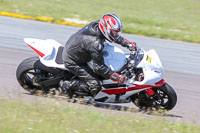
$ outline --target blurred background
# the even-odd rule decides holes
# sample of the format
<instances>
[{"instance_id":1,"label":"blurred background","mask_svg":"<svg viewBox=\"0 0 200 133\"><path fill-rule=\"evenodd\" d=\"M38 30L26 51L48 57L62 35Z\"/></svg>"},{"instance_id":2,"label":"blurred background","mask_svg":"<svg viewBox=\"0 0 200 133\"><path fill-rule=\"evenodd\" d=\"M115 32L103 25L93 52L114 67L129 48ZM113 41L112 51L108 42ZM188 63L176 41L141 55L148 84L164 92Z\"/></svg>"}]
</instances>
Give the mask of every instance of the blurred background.
<instances>
[{"instance_id":1,"label":"blurred background","mask_svg":"<svg viewBox=\"0 0 200 133\"><path fill-rule=\"evenodd\" d=\"M200 43L199 33L200 29L200 0L166 0L168 1L160 0L99 0L31 0L0 0L0 11L5 11L27 15L35 17L39 16L42 17L53 17L52 21L60 20L61 21L69 21L78 22L84 24L100 19L100 17L106 13L113 13L118 15L122 20L124 24L124 33L131 33L141 35L172 39Z\"/></svg>"},{"instance_id":2,"label":"blurred background","mask_svg":"<svg viewBox=\"0 0 200 133\"><path fill-rule=\"evenodd\" d=\"M0 132L5 133L14 133L33 132L42 133L46 132L51 133L59 132L74 133L83 133L87 132L98 133L106 132L110 133L114 132L147 133L200 133L200 117L199 113L200 107L200 92L199 88L200 74L200 0L103 0L0 0L0 74ZM122 19L123 25L123 32L122 36L140 45L146 50L155 49L160 57L165 69L165 75L164 79L175 89L178 97L178 102L174 109L164 115L158 114L151 115L139 111L132 103L126 106L135 108L136 112L130 112L116 111L69 103L64 100L60 100L30 95L25 92L16 80L16 69L20 62L28 57L37 56L35 52L24 43L23 39L29 37L43 39L53 39L64 44L70 36L82 27L89 23L100 19L106 13L113 13L117 15ZM126 52L128 50L121 48Z\"/></svg>"}]
</instances>

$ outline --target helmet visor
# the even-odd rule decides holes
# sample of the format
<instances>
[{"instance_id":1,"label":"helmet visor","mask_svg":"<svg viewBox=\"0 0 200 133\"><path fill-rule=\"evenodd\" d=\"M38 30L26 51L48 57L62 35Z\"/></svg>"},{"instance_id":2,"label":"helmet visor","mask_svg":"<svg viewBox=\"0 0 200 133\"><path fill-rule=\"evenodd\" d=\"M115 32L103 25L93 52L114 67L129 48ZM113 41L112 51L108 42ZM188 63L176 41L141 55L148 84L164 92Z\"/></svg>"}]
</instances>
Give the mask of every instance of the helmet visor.
<instances>
[{"instance_id":1,"label":"helmet visor","mask_svg":"<svg viewBox=\"0 0 200 133\"><path fill-rule=\"evenodd\" d=\"M111 29L110 31L110 35L112 39L113 37L113 41L117 40L119 36L119 32Z\"/></svg>"}]
</instances>

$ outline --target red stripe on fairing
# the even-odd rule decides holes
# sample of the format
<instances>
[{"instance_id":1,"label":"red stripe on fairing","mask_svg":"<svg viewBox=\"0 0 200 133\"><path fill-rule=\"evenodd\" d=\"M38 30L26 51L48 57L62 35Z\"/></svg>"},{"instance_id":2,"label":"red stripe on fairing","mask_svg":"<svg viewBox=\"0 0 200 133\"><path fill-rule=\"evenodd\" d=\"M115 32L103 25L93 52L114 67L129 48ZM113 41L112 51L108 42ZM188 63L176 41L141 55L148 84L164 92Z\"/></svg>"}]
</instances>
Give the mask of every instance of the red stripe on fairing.
<instances>
[{"instance_id":1,"label":"red stripe on fairing","mask_svg":"<svg viewBox=\"0 0 200 133\"><path fill-rule=\"evenodd\" d=\"M145 90L149 97L150 96L151 96L155 94L155 92L151 89L153 88L150 88Z\"/></svg>"},{"instance_id":2,"label":"red stripe on fairing","mask_svg":"<svg viewBox=\"0 0 200 133\"><path fill-rule=\"evenodd\" d=\"M127 88L118 88L110 89L102 90L102 92L109 94L107 95L117 94L124 93L128 91L137 90L147 88L159 87L163 85L164 83L165 85L165 81L163 79L158 82L154 84L157 84L155 86L151 85L138 85L134 84L135 86L134 87L130 87L126 89Z\"/></svg>"},{"instance_id":3,"label":"red stripe on fairing","mask_svg":"<svg viewBox=\"0 0 200 133\"><path fill-rule=\"evenodd\" d=\"M155 83L157 88L158 87L159 87L165 84L166 83L165 80L161 79L163 80L158 81L160 82Z\"/></svg>"},{"instance_id":4,"label":"red stripe on fairing","mask_svg":"<svg viewBox=\"0 0 200 133\"><path fill-rule=\"evenodd\" d=\"M42 57L45 55L46 54L44 54L33 47L27 43L28 47L29 46L37 53Z\"/></svg>"},{"instance_id":5,"label":"red stripe on fairing","mask_svg":"<svg viewBox=\"0 0 200 133\"><path fill-rule=\"evenodd\" d=\"M107 93L109 95L116 94L125 93L126 92L126 88L117 88L113 89L110 89L102 90L102 92Z\"/></svg>"},{"instance_id":6,"label":"red stripe on fairing","mask_svg":"<svg viewBox=\"0 0 200 133\"><path fill-rule=\"evenodd\" d=\"M109 89L103 90L101 91L110 95L115 94L117 94L124 93L128 91L137 90L150 87L155 87L151 85L135 85L134 87L130 87L126 89L127 88L119 88Z\"/></svg>"}]
</instances>

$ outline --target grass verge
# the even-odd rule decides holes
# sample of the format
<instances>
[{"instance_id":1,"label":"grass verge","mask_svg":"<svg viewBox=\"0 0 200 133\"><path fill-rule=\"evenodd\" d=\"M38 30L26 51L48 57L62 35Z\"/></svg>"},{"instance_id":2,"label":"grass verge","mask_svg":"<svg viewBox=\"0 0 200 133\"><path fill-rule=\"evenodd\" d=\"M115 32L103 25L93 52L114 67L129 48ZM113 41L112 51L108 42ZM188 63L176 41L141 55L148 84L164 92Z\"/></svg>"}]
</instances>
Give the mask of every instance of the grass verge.
<instances>
[{"instance_id":1,"label":"grass verge","mask_svg":"<svg viewBox=\"0 0 200 133\"><path fill-rule=\"evenodd\" d=\"M196 133L200 131L200 126L183 124L181 123L171 123L167 121L157 120L151 120L143 118L133 117L129 117L126 115L121 115L123 116L118 115L116 116L103 113L98 113L98 112L72 108L73 107L64 107L58 104L52 103L49 104L45 103L27 103L22 101L16 100L10 100L0 99L0 131L3 133L36 133L34 132L41 133L56 133L54 132L63 133L83 133L87 132L96 133L109 133L114 132L119 133L123 132L130 133L175 133Z\"/></svg>"},{"instance_id":2,"label":"grass verge","mask_svg":"<svg viewBox=\"0 0 200 133\"><path fill-rule=\"evenodd\" d=\"M68 23L63 21L67 18L74 18L82 20L93 21L97 20L104 14L108 12L115 13L121 18L124 23L124 32L142 35L173 39L178 40L200 43L200 22L200 16L199 18L200 10L200 0L170 0L166 1L160 0L122 0L108 0L104 1L96 0L91 1L89 0L35 0L31 1L27 0L0 0L0 11L6 11L31 16L35 18L37 17L39 18L35 20L41 20L38 16L45 18L53 18L49 21L51 22L67 24Z\"/></svg>"}]
</instances>

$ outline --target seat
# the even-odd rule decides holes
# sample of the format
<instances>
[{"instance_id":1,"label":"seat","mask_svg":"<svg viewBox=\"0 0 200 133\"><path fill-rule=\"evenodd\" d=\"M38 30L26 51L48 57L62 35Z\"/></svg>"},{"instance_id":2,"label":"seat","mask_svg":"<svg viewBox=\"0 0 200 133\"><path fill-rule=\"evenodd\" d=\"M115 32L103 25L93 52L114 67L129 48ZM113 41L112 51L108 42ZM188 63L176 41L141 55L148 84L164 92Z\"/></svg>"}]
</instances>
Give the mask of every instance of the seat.
<instances>
[{"instance_id":1,"label":"seat","mask_svg":"<svg viewBox=\"0 0 200 133\"><path fill-rule=\"evenodd\" d=\"M63 52L64 47L62 46L61 45L58 49L58 50L55 61L57 64L63 64L62 52Z\"/></svg>"}]
</instances>

